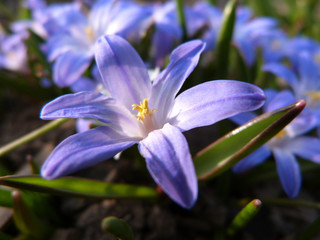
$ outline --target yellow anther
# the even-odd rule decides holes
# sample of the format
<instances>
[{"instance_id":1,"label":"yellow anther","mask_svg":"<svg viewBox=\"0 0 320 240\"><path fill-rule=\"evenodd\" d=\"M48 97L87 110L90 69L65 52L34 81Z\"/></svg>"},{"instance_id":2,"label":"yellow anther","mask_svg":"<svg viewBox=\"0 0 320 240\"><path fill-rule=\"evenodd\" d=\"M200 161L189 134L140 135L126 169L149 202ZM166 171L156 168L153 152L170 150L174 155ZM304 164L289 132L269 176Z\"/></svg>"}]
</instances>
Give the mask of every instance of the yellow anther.
<instances>
[{"instance_id":1,"label":"yellow anther","mask_svg":"<svg viewBox=\"0 0 320 240\"><path fill-rule=\"evenodd\" d=\"M282 45L280 41L276 40L272 42L271 46L272 50L279 50L280 49Z\"/></svg>"},{"instance_id":2,"label":"yellow anther","mask_svg":"<svg viewBox=\"0 0 320 240\"><path fill-rule=\"evenodd\" d=\"M306 94L310 99L312 101L319 101L320 99L320 91L307 91Z\"/></svg>"},{"instance_id":3,"label":"yellow anther","mask_svg":"<svg viewBox=\"0 0 320 240\"><path fill-rule=\"evenodd\" d=\"M286 131L285 130L281 130L281 131L277 133L274 137L280 139L278 138L282 138L286 136Z\"/></svg>"},{"instance_id":4,"label":"yellow anther","mask_svg":"<svg viewBox=\"0 0 320 240\"><path fill-rule=\"evenodd\" d=\"M90 25L85 28L85 32L88 37L90 40L94 40L95 36L93 29Z\"/></svg>"},{"instance_id":5,"label":"yellow anther","mask_svg":"<svg viewBox=\"0 0 320 240\"><path fill-rule=\"evenodd\" d=\"M319 53L315 54L315 55L314 59L316 63L320 63L320 54Z\"/></svg>"},{"instance_id":6,"label":"yellow anther","mask_svg":"<svg viewBox=\"0 0 320 240\"><path fill-rule=\"evenodd\" d=\"M154 110L155 112L155 109L154 109L150 111L148 105L148 99L144 99L141 103L140 101L140 105L136 104L133 104L132 107L133 110L138 110L139 113L137 115L133 115L139 118L137 119L143 121L146 115L152 116Z\"/></svg>"}]
</instances>

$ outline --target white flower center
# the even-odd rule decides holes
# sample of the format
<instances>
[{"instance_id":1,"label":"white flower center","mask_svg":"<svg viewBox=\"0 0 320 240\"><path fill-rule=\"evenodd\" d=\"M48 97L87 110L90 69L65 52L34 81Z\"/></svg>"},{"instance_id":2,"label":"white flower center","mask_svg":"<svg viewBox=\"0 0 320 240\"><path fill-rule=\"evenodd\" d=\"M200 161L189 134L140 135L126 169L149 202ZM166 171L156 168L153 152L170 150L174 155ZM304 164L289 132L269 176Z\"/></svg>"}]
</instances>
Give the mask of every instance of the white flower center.
<instances>
[{"instance_id":1,"label":"white flower center","mask_svg":"<svg viewBox=\"0 0 320 240\"><path fill-rule=\"evenodd\" d=\"M276 147L280 147L283 141L288 138L288 134L286 129L284 129L282 130L275 135L267 144L272 148Z\"/></svg>"},{"instance_id":2,"label":"white flower center","mask_svg":"<svg viewBox=\"0 0 320 240\"><path fill-rule=\"evenodd\" d=\"M95 34L93 30L92 26L88 25L90 26L88 26L85 28L85 32L88 38L91 42L94 42L95 40Z\"/></svg>"},{"instance_id":3,"label":"white flower center","mask_svg":"<svg viewBox=\"0 0 320 240\"><path fill-rule=\"evenodd\" d=\"M139 114L135 115L134 115L141 124L141 126L143 133L144 136L147 136L148 133L156 129L155 128L153 121L153 112L157 110L155 109L150 110L148 106L148 99L144 99L141 103L140 101L140 105L136 104L133 104L132 107L133 110L137 110Z\"/></svg>"}]
</instances>

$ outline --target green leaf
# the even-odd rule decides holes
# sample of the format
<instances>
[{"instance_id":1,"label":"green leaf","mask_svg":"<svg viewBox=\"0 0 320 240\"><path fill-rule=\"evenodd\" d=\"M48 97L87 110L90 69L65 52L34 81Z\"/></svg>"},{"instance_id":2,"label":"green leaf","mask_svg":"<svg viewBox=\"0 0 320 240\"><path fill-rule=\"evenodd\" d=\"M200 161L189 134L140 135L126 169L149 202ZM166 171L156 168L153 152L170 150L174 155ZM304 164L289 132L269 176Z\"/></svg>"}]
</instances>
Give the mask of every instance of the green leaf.
<instances>
[{"instance_id":1,"label":"green leaf","mask_svg":"<svg viewBox=\"0 0 320 240\"><path fill-rule=\"evenodd\" d=\"M236 18L237 0L230 0L226 6L224 10L222 24L218 35L215 53L214 52L215 66L215 78L227 78L228 76L229 57L234 28Z\"/></svg>"},{"instance_id":2,"label":"green leaf","mask_svg":"<svg viewBox=\"0 0 320 240\"><path fill-rule=\"evenodd\" d=\"M121 219L114 217L106 217L108 218L104 218L101 225L103 231L117 238L117 239L126 240L133 240L134 238L133 232L129 224L125 221Z\"/></svg>"},{"instance_id":3,"label":"green leaf","mask_svg":"<svg viewBox=\"0 0 320 240\"><path fill-rule=\"evenodd\" d=\"M307 103L303 100L299 100L298 102L276 110L271 112L266 113L241 126L229 133L198 153L194 158L194 163L197 175L199 179L203 179L216 176L229 169L235 164L242 159L260 147L279 132L297 116L304 108Z\"/></svg>"},{"instance_id":4,"label":"green leaf","mask_svg":"<svg viewBox=\"0 0 320 240\"><path fill-rule=\"evenodd\" d=\"M61 217L59 213L56 208L55 202L51 195L42 193L35 192L31 191L23 190L23 195L25 203L37 216L50 220L50 224L51 223L55 225L60 225L62 221Z\"/></svg>"},{"instance_id":5,"label":"green leaf","mask_svg":"<svg viewBox=\"0 0 320 240\"><path fill-rule=\"evenodd\" d=\"M21 232L26 235L30 235L34 237L34 239L46 239L50 235L53 230L53 228L44 221L38 218L38 217L26 203L22 192L15 190L12 195L13 199L13 206L14 212L13 214L16 225Z\"/></svg>"},{"instance_id":6,"label":"green leaf","mask_svg":"<svg viewBox=\"0 0 320 240\"><path fill-rule=\"evenodd\" d=\"M147 198L156 198L157 194L156 190L152 188L143 186L136 186L124 184L117 184L104 182L102 181L71 177L67 177L53 180L47 180L35 175L29 176L14 176L0 177L0 185L4 185L16 188L45 193L67 196L72 197L79 197L101 199L112 199L114 198L121 199L138 198L136 199Z\"/></svg>"},{"instance_id":7,"label":"green leaf","mask_svg":"<svg viewBox=\"0 0 320 240\"><path fill-rule=\"evenodd\" d=\"M239 230L241 229L251 221L254 216L258 213L261 207L262 202L258 199L254 199L249 203L236 215L231 224L227 229L227 234L232 236L233 235Z\"/></svg>"},{"instance_id":8,"label":"green leaf","mask_svg":"<svg viewBox=\"0 0 320 240\"><path fill-rule=\"evenodd\" d=\"M13 206L12 194L12 190L6 189L2 187L0 187L0 206L3 207L12 208Z\"/></svg>"}]
</instances>

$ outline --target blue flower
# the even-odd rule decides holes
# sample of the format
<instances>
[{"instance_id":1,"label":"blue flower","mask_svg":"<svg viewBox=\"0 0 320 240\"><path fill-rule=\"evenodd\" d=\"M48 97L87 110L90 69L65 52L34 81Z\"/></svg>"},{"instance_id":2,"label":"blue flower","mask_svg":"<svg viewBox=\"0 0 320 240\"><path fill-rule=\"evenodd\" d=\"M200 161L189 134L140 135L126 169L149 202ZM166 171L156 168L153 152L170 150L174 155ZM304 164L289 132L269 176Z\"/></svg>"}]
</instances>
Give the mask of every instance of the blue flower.
<instances>
[{"instance_id":1,"label":"blue flower","mask_svg":"<svg viewBox=\"0 0 320 240\"><path fill-rule=\"evenodd\" d=\"M50 61L55 61L53 68L53 78L57 85L61 87L70 86L83 75L90 65L94 55L94 46L97 39L104 34L118 34L124 37L130 37L130 35L137 31L137 27L140 27L139 23L149 16L149 12L143 11L144 9L132 3L112 0L100 0L93 5L87 17L79 10L75 9L65 12L63 18L65 22L65 27L61 27L60 31L50 37L46 45L46 52Z\"/></svg>"},{"instance_id":2,"label":"blue flower","mask_svg":"<svg viewBox=\"0 0 320 240\"><path fill-rule=\"evenodd\" d=\"M320 163L319 154L320 156L320 139L314 137L302 136L314 127L314 117L308 111L304 111L280 132L268 142L260 148L236 164L233 169L235 173L243 173L262 163L272 155L273 155L276 163L277 170L283 189L290 198L296 197L299 193L301 185L301 174L299 165L295 156L298 156L316 163ZM266 90L265 93L267 97L267 100L264 106L264 112L272 111L290 104L296 102L296 100L291 91L286 90L279 93L274 90ZM243 113L230 118L235 122L241 125L254 118L256 116L252 113Z\"/></svg>"},{"instance_id":3,"label":"blue flower","mask_svg":"<svg viewBox=\"0 0 320 240\"><path fill-rule=\"evenodd\" d=\"M262 67L262 70L268 72L272 73L281 79L283 79L292 89L297 100L298 99L302 99L306 100L307 104L307 110L314 116L315 120L313 126L310 125L310 129L320 125L320 77L317 65L314 62L311 55L306 52L302 52L296 56L296 71L290 69L284 65L279 63L273 63L267 64Z\"/></svg>"},{"instance_id":4,"label":"blue flower","mask_svg":"<svg viewBox=\"0 0 320 240\"><path fill-rule=\"evenodd\" d=\"M257 42L258 47L261 48L262 52L262 56L265 63L277 62L281 60L287 56L289 48L287 47L289 43L289 38L286 33L279 29L275 29L261 34L258 39Z\"/></svg>"},{"instance_id":5,"label":"blue flower","mask_svg":"<svg viewBox=\"0 0 320 240\"><path fill-rule=\"evenodd\" d=\"M252 19L252 14L249 8L248 8L242 6L237 9L232 42L236 47L239 51L245 61L246 65L251 66L253 65L256 59L255 51L258 44L260 38L267 34L269 32L274 30L277 24L276 20L272 18L264 17L256 18ZM208 45L208 47L206 50L214 49L219 32L221 27L223 14L220 10L208 3L200 3L195 6L195 9L203 14L207 19L209 27L208 31L204 34L204 39Z\"/></svg>"},{"instance_id":6,"label":"blue flower","mask_svg":"<svg viewBox=\"0 0 320 240\"><path fill-rule=\"evenodd\" d=\"M243 111L249 111L260 107L264 102L265 98L262 90L253 85L231 80L219 80L207 82L196 86L176 96L185 80L197 65L200 54L204 48L203 42L196 40L185 43L174 50L171 55L169 64L151 84L146 67L137 53L125 39L115 35L101 37L96 45L95 56L104 85L112 97L93 91L86 91L62 96L47 104L42 110L41 119L72 118L93 118L101 122L102 126L71 136L58 145L45 162L41 171L42 176L48 179L58 178L107 159L137 143L141 154L146 158L147 167L153 178L172 199L185 208L192 207L197 197L198 190L197 179L186 139L181 132L194 128L209 125Z\"/></svg>"},{"instance_id":7,"label":"blue flower","mask_svg":"<svg viewBox=\"0 0 320 240\"><path fill-rule=\"evenodd\" d=\"M269 17L262 17L251 19L252 15L251 11L247 8L243 7L239 7L237 10L237 14L236 21L234 28L233 38L233 42L238 49L242 56L245 62L248 66L252 66L255 62L256 58L255 50L260 37L262 37L267 33L274 30L278 22L274 19Z\"/></svg>"},{"instance_id":8,"label":"blue flower","mask_svg":"<svg viewBox=\"0 0 320 240\"><path fill-rule=\"evenodd\" d=\"M207 2L197 2L194 6L194 10L204 15L207 21L206 24L208 25L208 29L204 34L202 38L205 43L206 43L206 47L205 51L214 50L221 25L223 15L222 11L218 8Z\"/></svg>"},{"instance_id":9,"label":"blue flower","mask_svg":"<svg viewBox=\"0 0 320 240\"><path fill-rule=\"evenodd\" d=\"M168 1L167 3L159 5L155 5L153 8L153 12L152 19L151 23L154 23L155 27L154 33L152 37L152 52L153 60L157 66L163 66L166 58L170 53L176 44L182 42L183 35L183 31L180 24L177 16L176 3L173 1ZM206 19L198 12L187 6L184 6L185 21L187 33L188 37L190 38L196 34L206 23Z\"/></svg>"},{"instance_id":10,"label":"blue flower","mask_svg":"<svg viewBox=\"0 0 320 240\"><path fill-rule=\"evenodd\" d=\"M28 68L27 67L27 49L24 43L24 40L23 35L16 33L11 35L5 36L0 39L0 69L3 68L14 71L27 72Z\"/></svg>"}]
</instances>

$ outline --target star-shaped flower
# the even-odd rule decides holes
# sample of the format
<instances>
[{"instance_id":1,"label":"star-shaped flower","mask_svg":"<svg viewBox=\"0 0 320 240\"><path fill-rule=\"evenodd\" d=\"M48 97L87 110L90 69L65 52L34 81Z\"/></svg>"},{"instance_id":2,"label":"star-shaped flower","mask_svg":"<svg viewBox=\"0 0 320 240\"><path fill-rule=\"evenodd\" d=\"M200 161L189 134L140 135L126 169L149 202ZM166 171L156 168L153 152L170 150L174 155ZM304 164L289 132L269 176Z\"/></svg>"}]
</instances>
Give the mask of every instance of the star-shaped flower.
<instances>
[{"instance_id":1,"label":"star-shaped flower","mask_svg":"<svg viewBox=\"0 0 320 240\"><path fill-rule=\"evenodd\" d=\"M148 170L157 184L177 203L186 208L192 207L198 195L197 179L193 163L186 140L182 132L193 128L210 125L218 121L229 117L241 112L254 110L264 104L265 96L261 89L253 85L241 82L229 80L218 80L202 83L176 96L185 80L196 66L205 44L199 40L190 41L178 47L172 52L169 64L151 84L147 70L141 58L128 42L119 36L110 35L101 37L97 43L95 51L96 60L105 88L109 91L110 97L96 91L85 91L59 97L46 105L42 110L41 119L72 118L92 118L100 121L102 126L71 136L58 145L48 158L42 168L41 172L42 176L48 179L58 178L107 159L137 143L141 154L145 157Z\"/></svg>"}]
</instances>

